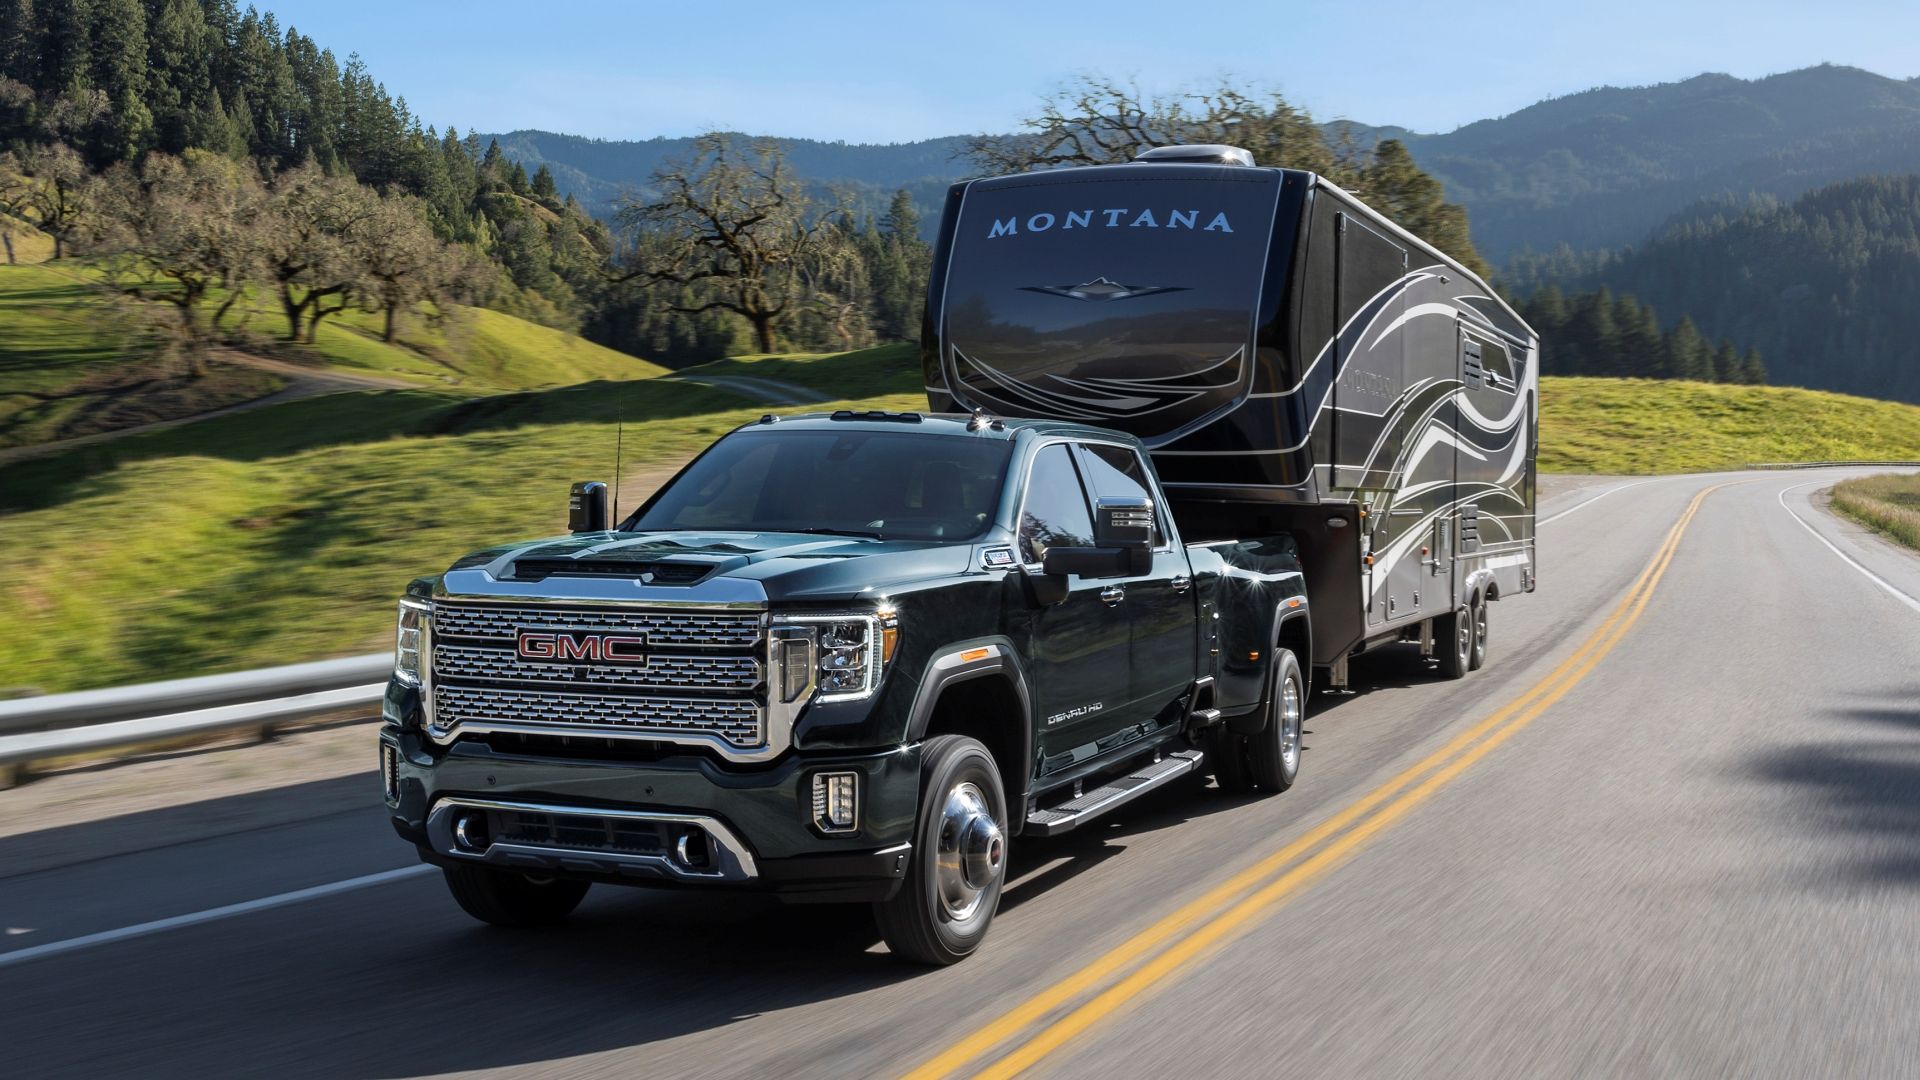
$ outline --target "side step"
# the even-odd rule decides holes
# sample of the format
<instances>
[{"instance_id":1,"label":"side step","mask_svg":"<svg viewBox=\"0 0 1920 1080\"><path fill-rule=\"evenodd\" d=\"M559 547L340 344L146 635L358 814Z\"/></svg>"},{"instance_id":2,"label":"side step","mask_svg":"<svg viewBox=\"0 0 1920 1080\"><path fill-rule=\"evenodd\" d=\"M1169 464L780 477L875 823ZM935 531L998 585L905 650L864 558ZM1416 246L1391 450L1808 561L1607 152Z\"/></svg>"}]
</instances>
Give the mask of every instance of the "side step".
<instances>
[{"instance_id":1,"label":"side step","mask_svg":"<svg viewBox=\"0 0 1920 1080\"><path fill-rule=\"evenodd\" d=\"M1119 807L1198 769L1204 760L1204 752L1196 749L1174 751L1157 762L1147 763L1097 789L1091 790L1058 806L1034 811L1025 821L1025 834L1037 836L1051 836L1066 832L1109 811Z\"/></svg>"}]
</instances>

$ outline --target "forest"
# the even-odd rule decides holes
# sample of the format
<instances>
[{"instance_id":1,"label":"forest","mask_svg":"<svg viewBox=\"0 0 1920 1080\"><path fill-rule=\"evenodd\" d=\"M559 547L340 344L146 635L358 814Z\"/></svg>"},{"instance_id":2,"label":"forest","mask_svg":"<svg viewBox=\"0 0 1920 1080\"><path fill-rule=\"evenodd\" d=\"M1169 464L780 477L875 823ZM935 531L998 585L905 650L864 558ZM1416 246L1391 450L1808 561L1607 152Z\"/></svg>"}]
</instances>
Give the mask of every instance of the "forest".
<instances>
[{"instance_id":1,"label":"forest","mask_svg":"<svg viewBox=\"0 0 1920 1080\"><path fill-rule=\"evenodd\" d=\"M286 313L285 338L310 339L318 322L352 306L396 318L446 300L485 305L671 365L751 351L848 349L916 336L927 261L920 208L902 191L884 207L799 177L779 141L713 133L695 140L597 220L541 166L531 174L492 141L416 115L365 68L262 12L224 0L0 0L0 241L25 224L53 237L56 258L81 257L104 269L106 287L166 303L176 316L162 329L190 350L222 336L223 305L242 288L274 298ZM1264 162L1324 172L1477 268L1465 215L1392 139L1361 148L1281 98L1232 87L1148 99L1115 81L1088 76L1047 98L1021 133L964 140L964 163L978 172L1128 160L1140 149L1173 141L1236 141Z\"/></svg>"},{"instance_id":2,"label":"forest","mask_svg":"<svg viewBox=\"0 0 1920 1080\"><path fill-rule=\"evenodd\" d=\"M1766 196L1705 202L1673 218L1643 244L1619 250L1581 254L1563 250L1516 261L1503 279L1516 293L1539 295L1547 282L1568 290L1590 291L1600 287L1656 300L1666 310L1687 313L1703 335L1732 338L1765 354L1773 382L1920 403L1920 370L1911 361L1911 344L1920 333L1920 229L1920 176L1868 176L1818 189L1787 203Z\"/></svg>"}]
</instances>

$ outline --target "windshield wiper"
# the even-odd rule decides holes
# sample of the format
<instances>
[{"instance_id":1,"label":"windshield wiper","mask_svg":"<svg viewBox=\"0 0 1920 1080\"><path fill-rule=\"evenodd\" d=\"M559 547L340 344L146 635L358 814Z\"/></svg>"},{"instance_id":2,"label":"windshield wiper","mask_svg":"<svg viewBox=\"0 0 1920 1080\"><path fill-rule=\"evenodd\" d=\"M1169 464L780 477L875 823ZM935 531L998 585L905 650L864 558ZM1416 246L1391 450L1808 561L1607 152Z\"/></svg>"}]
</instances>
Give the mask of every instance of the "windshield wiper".
<instances>
[{"instance_id":1,"label":"windshield wiper","mask_svg":"<svg viewBox=\"0 0 1920 1080\"><path fill-rule=\"evenodd\" d=\"M851 536L876 539L883 539L882 533L875 531L831 528L823 527L807 527L803 528L787 528L770 531L777 531L798 534Z\"/></svg>"}]
</instances>

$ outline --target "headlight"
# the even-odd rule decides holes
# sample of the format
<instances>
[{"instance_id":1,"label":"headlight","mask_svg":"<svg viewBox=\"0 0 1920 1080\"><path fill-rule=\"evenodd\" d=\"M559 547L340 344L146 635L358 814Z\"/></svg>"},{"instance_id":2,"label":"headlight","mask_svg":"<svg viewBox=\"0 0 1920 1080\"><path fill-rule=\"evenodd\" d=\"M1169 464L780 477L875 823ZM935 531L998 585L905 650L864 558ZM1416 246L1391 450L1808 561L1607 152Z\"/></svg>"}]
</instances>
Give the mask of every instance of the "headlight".
<instances>
[{"instance_id":1,"label":"headlight","mask_svg":"<svg viewBox=\"0 0 1920 1080\"><path fill-rule=\"evenodd\" d=\"M420 601L404 599L399 602L397 619L393 676L399 680L417 685L421 682L423 645L430 606Z\"/></svg>"},{"instance_id":2,"label":"headlight","mask_svg":"<svg viewBox=\"0 0 1920 1080\"><path fill-rule=\"evenodd\" d=\"M811 636L816 664L815 678L819 700L830 702L861 699L870 696L877 688L886 664L890 660L898 641L898 620L892 609L882 609L870 615L803 616L792 619L789 623ZM802 684L793 668L792 659L798 659L799 649L783 657L784 682Z\"/></svg>"}]
</instances>

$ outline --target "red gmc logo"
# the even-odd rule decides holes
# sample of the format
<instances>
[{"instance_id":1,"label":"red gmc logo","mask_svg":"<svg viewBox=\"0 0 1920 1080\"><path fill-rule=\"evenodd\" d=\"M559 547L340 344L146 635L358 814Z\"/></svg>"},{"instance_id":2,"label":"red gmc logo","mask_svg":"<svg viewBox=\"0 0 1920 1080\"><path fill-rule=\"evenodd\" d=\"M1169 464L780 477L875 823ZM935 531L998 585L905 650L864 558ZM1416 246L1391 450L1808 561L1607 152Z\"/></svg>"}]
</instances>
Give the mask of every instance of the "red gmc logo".
<instances>
[{"instance_id":1,"label":"red gmc logo","mask_svg":"<svg viewBox=\"0 0 1920 1080\"><path fill-rule=\"evenodd\" d=\"M517 654L524 659L560 661L590 661L637 664L646 664L646 636L630 634L613 634L571 630L549 631L518 630L516 638Z\"/></svg>"}]
</instances>

